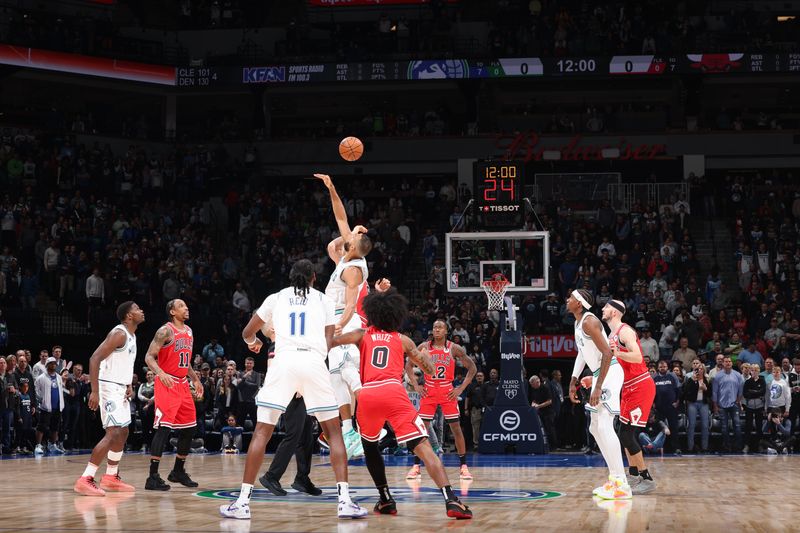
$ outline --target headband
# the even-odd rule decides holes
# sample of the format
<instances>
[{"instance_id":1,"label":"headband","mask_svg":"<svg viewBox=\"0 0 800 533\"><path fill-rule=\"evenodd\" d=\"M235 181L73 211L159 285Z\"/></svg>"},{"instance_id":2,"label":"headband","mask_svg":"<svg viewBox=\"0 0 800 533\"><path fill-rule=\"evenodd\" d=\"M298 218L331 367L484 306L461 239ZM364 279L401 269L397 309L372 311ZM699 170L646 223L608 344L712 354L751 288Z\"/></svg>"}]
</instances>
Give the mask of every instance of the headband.
<instances>
[{"instance_id":1,"label":"headband","mask_svg":"<svg viewBox=\"0 0 800 533\"><path fill-rule=\"evenodd\" d=\"M587 310L591 308L591 307L584 297L582 296L578 290L576 290L572 292L572 296L581 303L583 307Z\"/></svg>"},{"instance_id":2,"label":"headband","mask_svg":"<svg viewBox=\"0 0 800 533\"><path fill-rule=\"evenodd\" d=\"M620 313L624 315L626 311L626 309L624 303L623 303L618 300L610 300L607 304L620 312Z\"/></svg>"}]
</instances>

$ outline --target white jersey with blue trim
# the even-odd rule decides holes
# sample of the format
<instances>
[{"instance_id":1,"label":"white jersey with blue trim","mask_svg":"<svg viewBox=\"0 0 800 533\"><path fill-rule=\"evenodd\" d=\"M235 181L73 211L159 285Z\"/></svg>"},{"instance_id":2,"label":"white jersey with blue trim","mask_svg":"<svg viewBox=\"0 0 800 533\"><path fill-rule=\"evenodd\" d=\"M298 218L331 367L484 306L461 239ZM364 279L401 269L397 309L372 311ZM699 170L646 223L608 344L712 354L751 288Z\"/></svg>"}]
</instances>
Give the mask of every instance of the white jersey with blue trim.
<instances>
[{"instance_id":1,"label":"white jersey with blue trim","mask_svg":"<svg viewBox=\"0 0 800 533\"><path fill-rule=\"evenodd\" d=\"M357 296L356 307L354 311L354 318L359 317L358 321L352 319L342 331L345 332L361 328L363 325L361 319L364 316L361 308L361 302L368 292L368 267L365 258L358 258L348 261L340 260L330 278L325 290L325 294L334 302L336 315L340 316L343 312L346 306L346 294L347 284L342 280L342 276L345 270L350 267L356 267L360 269L362 273L362 283L359 287L359 291Z\"/></svg>"},{"instance_id":2,"label":"white jersey with blue trim","mask_svg":"<svg viewBox=\"0 0 800 533\"><path fill-rule=\"evenodd\" d=\"M304 350L316 352L324 359L328 351L325 333L325 327L336 323L333 303L326 295L315 289L310 288L305 296L297 295L294 287L287 287L276 293L269 295L255 313L266 323L272 323L275 331L276 356L285 351Z\"/></svg>"},{"instance_id":3,"label":"white jersey with blue trim","mask_svg":"<svg viewBox=\"0 0 800 533\"><path fill-rule=\"evenodd\" d=\"M114 383L121 385L130 385L132 382L132 378L136 356L136 336L130 333L124 325L119 324L110 331L121 330L126 336L126 340L124 345L116 349L106 358L100 362L98 377L100 381Z\"/></svg>"},{"instance_id":4,"label":"white jersey with blue trim","mask_svg":"<svg viewBox=\"0 0 800 533\"><path fill-rule=\"evenodd\" d=\"M592 338L584 332L583 325L587 317L591 316L597 318L592 312L585 312L579 321L575 322L575 341L578 348L579 355L593 374L599 370L602 359L602 354Z\"/></svg>"}]
</instances>

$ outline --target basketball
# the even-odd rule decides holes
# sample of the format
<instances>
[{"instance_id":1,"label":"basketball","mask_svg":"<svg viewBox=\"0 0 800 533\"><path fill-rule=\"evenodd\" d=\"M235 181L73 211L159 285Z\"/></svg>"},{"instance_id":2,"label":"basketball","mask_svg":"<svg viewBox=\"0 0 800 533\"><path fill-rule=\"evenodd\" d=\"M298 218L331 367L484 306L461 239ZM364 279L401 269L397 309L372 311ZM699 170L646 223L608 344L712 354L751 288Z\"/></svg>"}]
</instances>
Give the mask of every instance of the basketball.
<instances>
[{"instance_id":1,"label":"basketball","mask_svg":"<svg viewBox=\"0 0 800 533\"><path fill-rule=\"evenodd\" d=\"M351 136L343 139L339 144L339 152L341 157L345 160L350 162L357 161L362 155L364 151L364 147L362 141L356 137Z\"/></svg>"}]
</instances>

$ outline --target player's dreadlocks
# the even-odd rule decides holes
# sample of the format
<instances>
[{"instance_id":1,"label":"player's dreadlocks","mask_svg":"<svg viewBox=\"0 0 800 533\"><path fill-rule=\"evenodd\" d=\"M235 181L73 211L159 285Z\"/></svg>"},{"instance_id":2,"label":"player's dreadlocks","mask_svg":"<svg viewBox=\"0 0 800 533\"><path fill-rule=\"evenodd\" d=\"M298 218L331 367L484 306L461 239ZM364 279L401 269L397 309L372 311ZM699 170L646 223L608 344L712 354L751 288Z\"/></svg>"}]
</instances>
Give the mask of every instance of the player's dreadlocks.
<instances>
[{"instance_id":1,"label":"player's dreadlocks","mask_svg":"<svg viewBox=\"0 0 800 533\"><path fill-rule=\"evenodd\" d=\"M313 265L310 260L302 259L294 263L290 271L289 277L291 286L294 287L295 294L302 297L306 297L309 291L312 287L315 271Z\"/></svg>"},{"instance_id":2,"label":"player's dreadlocks","mask_svg":"<svg viewBox=\"0 0 800 533\"><path fill-rule=\"evenodd\" d=\"M385 292L373 292L366 296L363 302L363 307L366 314L368 322L373 326L383 331L392 332L398 331L406 320L408 313L408 303L405 297L393 288Z\"/></svg>"}]
</instances>

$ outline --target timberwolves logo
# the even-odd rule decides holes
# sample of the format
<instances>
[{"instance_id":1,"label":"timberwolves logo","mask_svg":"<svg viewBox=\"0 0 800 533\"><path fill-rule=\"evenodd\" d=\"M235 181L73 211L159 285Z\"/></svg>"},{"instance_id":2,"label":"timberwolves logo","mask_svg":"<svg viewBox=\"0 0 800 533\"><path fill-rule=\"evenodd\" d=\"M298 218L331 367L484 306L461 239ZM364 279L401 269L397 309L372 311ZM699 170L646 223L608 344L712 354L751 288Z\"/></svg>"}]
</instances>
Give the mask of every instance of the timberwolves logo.
<instances>
[{"instance_id":1,"label":"timberwolves logo","mask_svg":"<svg viewBox=\"0 0 800 533\"><path fill-rule=\"evenodd\" d=\"M527 500L544 500L562 497L564 493L552 491L485 489L469 490L469 494L462 498L469 504L480 502L501 502ZM251 497L252 501L304 504L323 504L328 505L338 503L338 495L335 487L320 487L323 491L322 496L312 496L290 490L289 495L282 497L272 495L269 491L261 489L254 489ZM440 490L430 487L422 487L415 489L399 486L392 489L392 496L399 503L441 504L442 496ZM350 486L350 493L352 500L363 504L369 503L377 498L377 490L373 487L354 487ZM234 489L228 490L222 489L197 492L196 496L207 498L227 500L236 500L239 495L239 490Z\"/></svg>"},{"instance_id":2,"label":"timberwolves logo","mask_svg":"<svg viewBox=\"0 0 800 533\"><path fill-rule=\"evenodd\" d=\"M104 407L105 411L108 412L112 412L115 410L116 406L115 402L111 400L109 400L105 402Z\"/></svg>"},{"instance_id":3,"label":"timberwolves logo","mask_svg":"<svg viewBox=\"0 0 800 533\"><path fill-rule=\"evenodd\" d=\"M424 60L422 61L413 61L409 62L407 74L407 79L438 79L469 78L469 68L467 62L463 60Z\"/></svg>"},{"instance_id":4,"label":"timberwolves logo","mask_svg":"<svg viewBox=\"0 0 800 533\"><path fill-rule=\"evenodd\" d=\"M601 394L601 402L606 402L608 401L610 397L610 393L609 389L608 389L603 388Z\"/></svg>"}]
</instances>

